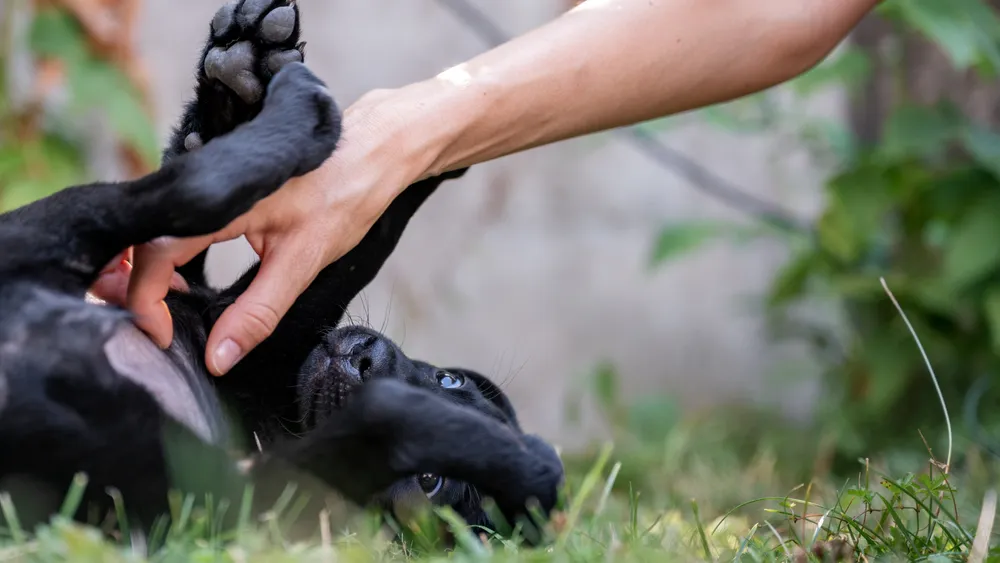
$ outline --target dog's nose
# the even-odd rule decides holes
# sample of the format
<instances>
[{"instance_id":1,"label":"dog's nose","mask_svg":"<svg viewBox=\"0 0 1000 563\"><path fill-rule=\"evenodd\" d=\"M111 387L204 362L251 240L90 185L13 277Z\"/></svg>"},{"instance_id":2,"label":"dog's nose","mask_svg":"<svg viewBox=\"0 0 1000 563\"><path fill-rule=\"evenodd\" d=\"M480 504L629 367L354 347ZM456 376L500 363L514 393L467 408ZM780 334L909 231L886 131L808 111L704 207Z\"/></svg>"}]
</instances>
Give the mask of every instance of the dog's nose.
<instances>
[{"instance_id":1,"label":"dog's nose","mask_svg":"<svg viewBox=\"0 0 1000 563\"><path fill-rule=\"evenodd\" d=\"M357 382L364 382L371 378L374 373L388 362L390 353L389 347L383 339L369 333L355 332L342 335L332 343L332 350L333 362L340 373L353 379Z\"/></svg>"}]
</instances>

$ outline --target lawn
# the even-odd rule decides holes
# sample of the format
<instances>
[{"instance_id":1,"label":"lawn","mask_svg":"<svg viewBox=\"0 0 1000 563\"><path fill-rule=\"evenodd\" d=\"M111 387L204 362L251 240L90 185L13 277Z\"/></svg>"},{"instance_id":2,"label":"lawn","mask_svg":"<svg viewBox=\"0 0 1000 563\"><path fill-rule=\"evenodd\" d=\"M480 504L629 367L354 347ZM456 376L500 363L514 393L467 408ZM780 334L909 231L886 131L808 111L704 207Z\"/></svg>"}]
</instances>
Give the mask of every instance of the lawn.
<instances>
[{"instance_id":1,"label":"lawn","mask_svg":"<svg viewBox=\"0 0 1000 563\"><path fill-rule=\"evenodd\" d=\"M37 530L22 530L16 523L16 507L0 496L0 507L7 523L0 546L0 561L210 561L339 562L385 560L442 561L688 561L711 560L772 561L843 560L983 560L983 541L990 538L996 497L989 489L995 482L996 461L973 446L956 447L948 476L943 462L908 446L877 460L860 460L852 477L835 477L822 444L806 432L769 422L754 413L726 411L730 414L710 413L683 421L655 439L617 433L615 449L607 445L564 458L569 472L563 505L547 526L547 542L535 549L518 546L516 541L484 540L485 532L466 528L443 513L433 517L458 535L458 547L450 553L440 549L436 534L414 531L405 547L391 541L373 514L361 514L350 520L350 528L316 524L315 540L291 544L285 537L283 521L295 506L289 497L259 522L242 519L233 530L220 530L213 522L217 514L191 509L191 504L177 497L172 528L156 530L146 541L152 554L128 540L108 541L97 528L78 526L58 517ZM67 507L73 506L83 480L67 496ZM992 551L992 560L1000 560L1000 550Z\"/></svg>"}]
</instances>

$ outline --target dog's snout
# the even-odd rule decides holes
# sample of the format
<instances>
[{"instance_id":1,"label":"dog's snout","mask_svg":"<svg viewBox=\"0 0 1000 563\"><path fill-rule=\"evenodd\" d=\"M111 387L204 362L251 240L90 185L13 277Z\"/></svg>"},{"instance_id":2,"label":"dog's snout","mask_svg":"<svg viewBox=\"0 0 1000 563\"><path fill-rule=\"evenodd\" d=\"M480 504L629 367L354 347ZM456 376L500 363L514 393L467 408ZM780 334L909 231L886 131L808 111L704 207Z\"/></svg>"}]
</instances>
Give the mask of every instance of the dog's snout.
<instances>
[{"instance_id":1,"label":"dog's snout","mask_svg":"<svg viewBox=\"0 0 1000 563\"><path fill-rule=\"evenodd\" d=\"M339 371L344 375L350 377L358 382L364 382L372 377L373 370L379 366L384 366L388 360L391 352L390 348L384 340L375 335L359 332L342 335L332 343L334 362L338 364Z\"/></svg>"}]
</instances>

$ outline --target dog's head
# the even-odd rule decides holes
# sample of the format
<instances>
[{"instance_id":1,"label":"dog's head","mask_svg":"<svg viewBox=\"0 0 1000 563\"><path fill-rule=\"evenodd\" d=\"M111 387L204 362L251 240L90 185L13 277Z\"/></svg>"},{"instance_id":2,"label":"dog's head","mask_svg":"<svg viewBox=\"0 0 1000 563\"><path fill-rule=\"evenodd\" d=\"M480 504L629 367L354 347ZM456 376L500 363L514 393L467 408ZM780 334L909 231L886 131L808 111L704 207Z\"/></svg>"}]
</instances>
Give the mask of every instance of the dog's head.
<instances>
[{"instance_id":1,"label":"dog's head","mask_svg":"<svg viewBox=\"0 0 1000 563\"><path fill-rule=\"evenodd\" d=\"M348 326L330 332L305 361L299 375L299 408L305 428L313 428L328 415L347 404L355 392L371 380L382 378L397 379L422 388L491 417L521 432L513 405L501 389L486 377L473 371L459 368L443 368L408 358L393 341L378 332L359 326ZM391 511L396 518L405 520L428 499L434 505L451 507L469 523L475 525L491 526L491 521L483 510L481 497L475 488L463 482L432 474L422 474L398 481L376 498L375 503L381 508ZM461 437L456 435L456 447L461 447Z\"/></svg>"}]
</instances>

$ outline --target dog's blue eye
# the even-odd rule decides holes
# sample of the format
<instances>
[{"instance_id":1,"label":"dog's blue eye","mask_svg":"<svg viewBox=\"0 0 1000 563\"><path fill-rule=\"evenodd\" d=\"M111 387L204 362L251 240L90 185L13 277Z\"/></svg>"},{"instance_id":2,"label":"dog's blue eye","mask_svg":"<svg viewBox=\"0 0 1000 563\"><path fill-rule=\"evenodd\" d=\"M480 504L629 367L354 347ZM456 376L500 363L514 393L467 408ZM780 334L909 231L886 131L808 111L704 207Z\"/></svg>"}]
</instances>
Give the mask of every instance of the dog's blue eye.
<instances>
[{"instance_id":1,"label":"dog's blue eye","mask_svg":"<svg viewBox=\"0 0 1000 563\"><path fill-rule=\"evenodd\" d=\"M426 473L421 475L416 479L421 489L428 498L433 498L441 489L444 482L443 478L434 474Z\"/></svg>"},{"instance_id":2,"label":"dog's blue eye","mask_svg":"<svg viewBox=\"0 0 1000 563\"><path fill-rule=\"evenodd\" d=\"M437 379L440 386L447 389L453 389L461 387L465 382L464 377L458 374L453 374L444 370L436 372Z\"/></svg>"}]
</instances>

